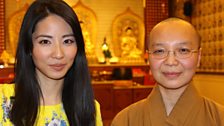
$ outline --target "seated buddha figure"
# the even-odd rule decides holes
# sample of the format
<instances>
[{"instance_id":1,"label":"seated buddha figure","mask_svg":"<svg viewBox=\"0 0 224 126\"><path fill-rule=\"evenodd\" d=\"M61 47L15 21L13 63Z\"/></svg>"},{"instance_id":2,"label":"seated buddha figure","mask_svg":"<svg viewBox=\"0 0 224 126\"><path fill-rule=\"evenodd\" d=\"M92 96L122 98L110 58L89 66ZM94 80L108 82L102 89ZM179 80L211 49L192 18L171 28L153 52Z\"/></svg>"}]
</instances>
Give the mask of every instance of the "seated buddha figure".
<instances>
[{"instance_id":1,"label":"seated buddha figure","mask_svg":"<svg viewBox=\"0 0 224 126\"><path fill-rule=\"evenodd\" d=\"M120 40L121 38L121 57L126 58L140 58L142 54L142 51L141 50L137 48L137 39L135 35L134 37L133 29L131 27L127 27L125 30L125 31L121 37Z\"/></svg>"},{"instance_id":2,"label":"seated buddha figure","mask_svg":"<svg viewBox=\"0 0 224 126\"><path fill-rule=\"evenodd\" d=\"M94 54L94 45L92 44L90 35L83 21L80 21L81 29L82 27L82 32L85 44L85 49L87 57L88 56L93 56Z\"/></svg>"}]
</instances>

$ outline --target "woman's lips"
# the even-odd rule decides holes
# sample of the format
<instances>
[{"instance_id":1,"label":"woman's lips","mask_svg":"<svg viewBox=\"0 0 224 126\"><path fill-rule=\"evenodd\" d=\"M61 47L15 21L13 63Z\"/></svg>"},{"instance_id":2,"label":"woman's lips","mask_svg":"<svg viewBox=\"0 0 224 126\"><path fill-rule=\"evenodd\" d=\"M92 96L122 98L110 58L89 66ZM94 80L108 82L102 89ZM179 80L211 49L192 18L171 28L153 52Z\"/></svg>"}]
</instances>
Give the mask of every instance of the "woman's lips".
<instances>
[{"instance_id":1,"label":"woman's lips","mask_svg":"<svg viewBox=\"0 0 224 126\"><path fill-rule=\"evenodd\" d=\"M66 64L51 64L53 65L49 65L52 69L56 71L60 71L64 69L65 65Z\"/></svg>"},{"instance_id":2,"label":"woman's lips","mask_svg":"<svg viewBox=\"0 0 224 126\"><path fill-rule=\"evenodd\" d=\"M168 78L170 79L174 79L180 76L181 72L163 72L163 75Z\"/></svg>"}]
</instances>

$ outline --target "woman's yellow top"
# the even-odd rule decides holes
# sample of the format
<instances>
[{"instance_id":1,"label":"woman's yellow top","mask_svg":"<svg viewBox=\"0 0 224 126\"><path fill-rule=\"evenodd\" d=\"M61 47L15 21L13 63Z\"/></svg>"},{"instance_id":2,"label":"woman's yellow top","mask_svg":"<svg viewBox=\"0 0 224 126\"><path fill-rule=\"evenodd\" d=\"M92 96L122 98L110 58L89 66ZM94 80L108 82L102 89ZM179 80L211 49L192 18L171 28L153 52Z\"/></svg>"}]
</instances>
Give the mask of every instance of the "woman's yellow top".
<instances>
[{"instance_id":1,"label":"woman's yellow top","mask_svg":"<svg viewBox=\"0 0 224 126\"><path fill-rule=\"evenodd\" d=\"M35 126L69 126L68 120L63 107L63 104L59 104L55 105L45 106L40 106L39 114L37 115L37 119L35 123ZM0 84L0 126L13 126L13 125L10 121L9 117L9 113L11 109L12 105L12 104L9 97L14 96L14 84ZM96 126L101 126L103 125L102 122L100 110L100 106L98 102L96 100L95 104L96 110Z\"/></svg>"}]
</instances>

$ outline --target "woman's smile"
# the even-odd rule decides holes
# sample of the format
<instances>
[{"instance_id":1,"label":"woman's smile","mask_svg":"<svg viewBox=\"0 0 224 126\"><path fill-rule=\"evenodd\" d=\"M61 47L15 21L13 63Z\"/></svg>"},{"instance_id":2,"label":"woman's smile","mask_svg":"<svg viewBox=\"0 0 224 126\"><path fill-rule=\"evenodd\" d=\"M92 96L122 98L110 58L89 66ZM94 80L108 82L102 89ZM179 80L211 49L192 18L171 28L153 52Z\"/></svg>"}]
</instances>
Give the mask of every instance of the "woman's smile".
<instances>
[{"instance_id":1,"label":"woman's smile","mask_svg":"<svg viewBox=\"0 0 224 126\"><path fill-rule=\"evenodd\" d=\"M57 71L61 71L65 68L66 64L50 64L52 65L48 65L54 70Z\"/></svg>"}]
</instances>

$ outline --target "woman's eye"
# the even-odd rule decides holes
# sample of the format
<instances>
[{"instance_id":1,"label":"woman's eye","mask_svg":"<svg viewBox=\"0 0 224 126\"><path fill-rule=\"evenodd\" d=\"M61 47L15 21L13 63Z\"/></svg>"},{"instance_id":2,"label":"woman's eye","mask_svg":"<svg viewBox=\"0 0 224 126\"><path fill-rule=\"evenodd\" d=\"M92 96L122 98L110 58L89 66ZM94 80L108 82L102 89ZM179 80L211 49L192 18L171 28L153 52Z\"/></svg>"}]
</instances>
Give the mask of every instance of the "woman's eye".
<instances>
[{"instance_id":1,"label":"woman's eye","mask_svg":"<svg viewBox=\"0 0 224 126\"><path fill-rule=\"evenodd\" d=\"M50 41L48 40L42 40L38 43L43 44L50 44Z\"/></svg>"},{"instance_id":2,"label":"woman's eye","mask_svg":"<svg viewBox=\"0 0 224 126\"><path fill-rule=\"evenodd\" d=\"M75 41L71 39L68 39L63 42L66 44L71 44L75 42Z\"/></svg>"},{"instance_id":3,"label":"woman's eye","mask_svg":"<svg viewBox=\"0 0 224 126\"><path fill-rule=\"evenodd\" d=\"M191 50L187 48L182 48L177 51L182 54L190 53Z\"/></svg>"},{"instance_id":4,"label":"woman's eye","mask_svg":"<svg viewBox=\"0 0 224 126\"><path fill-rule=\"evenodd\" d=\"M154 49L153 54L164 54L165 52L165 50L161 49L157 49L159 50L155 50Z\"/></svg>"}]
</instances>

